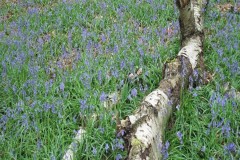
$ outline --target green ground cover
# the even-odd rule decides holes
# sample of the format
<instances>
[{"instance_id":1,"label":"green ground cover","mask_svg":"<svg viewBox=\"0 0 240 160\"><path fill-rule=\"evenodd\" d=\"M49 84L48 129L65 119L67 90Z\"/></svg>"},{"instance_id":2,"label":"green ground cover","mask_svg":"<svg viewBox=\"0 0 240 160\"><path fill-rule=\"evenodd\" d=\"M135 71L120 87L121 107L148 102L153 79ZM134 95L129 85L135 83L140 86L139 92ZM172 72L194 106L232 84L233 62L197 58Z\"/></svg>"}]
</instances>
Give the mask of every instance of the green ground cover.
<instances>
[{"instance_id":1,"label":"green ground cover","mask_svg":"<svg viewBox=\"0 0 240 160\"><path fill-rule=\"evenodd\" d=\"M0 158L5 159L61 159L80 125L85 128L86 134L81 144L77 149L76 159L123 159L126 154L122 139L116 135L116 125L118 118L122 119L136 109L144 97L159 85L163 65L166 59L176 56L180 48L179 37L178 12L173 1L156 0L140 1L118 0L93 0L49 1L45 0L15 1L10 2L0 1L0 74L0 137ZM195 88L183 93L179 111L174 114L172 124L166 134L166 141L170 144L164 152L166 158L173 159L232 159L240 157L240 129L239 102L224 92L223 85L229 82L236 90L240 90L239 53L239 13L234 12L220 13L214 5L225 1L211 2L208 10L205 14L206 35L205 40L205 59L207 68L215 73L214 80L208 85ZM119 92L119 102L111 109L106 109L103 104L109 94ZM141 68L142 72L134 81L128 78L128 74L137 72Z\"/></svg>"}]
</instances>

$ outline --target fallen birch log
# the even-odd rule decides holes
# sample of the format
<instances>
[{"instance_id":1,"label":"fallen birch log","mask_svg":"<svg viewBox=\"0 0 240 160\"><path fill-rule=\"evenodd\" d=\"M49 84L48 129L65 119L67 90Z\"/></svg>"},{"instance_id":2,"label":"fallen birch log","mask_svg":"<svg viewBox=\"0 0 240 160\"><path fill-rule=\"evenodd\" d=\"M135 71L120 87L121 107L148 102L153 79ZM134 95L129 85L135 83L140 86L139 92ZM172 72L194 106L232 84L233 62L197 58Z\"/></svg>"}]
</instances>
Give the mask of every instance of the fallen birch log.
<instances>
[{"instance_id":1,"label":"fallen birch log","mask_svg":"<svg viewBox=\"0 0 240 160\"><path fill-rule=\"evenodd\" d=\"M63 157L62 160L72 160L74 159L74 155L76 152L78 148L79 144L80 142L81 144L81 141L86 131L82 128L80 127L78 131L77 132L76 136L74 137L72 142L68 147L68 148Z\"/></svg>"},{"instance_id":2,"label":"fallen birch log","mask_svg":"<svg viewBox=\"0 0 240 160\"><path fill-rule=\"evenodd\" d=\"M181 41L182 47L176 58L165 64L163 71L163 78L160 83L158 88L145 97L139 108L131 115L126 117L126 119L121 121L118 129L125 132L123 138L125 142L125 147L128 151L127 159L136 160L153 160L162 159L163 141L165 129L169 118L173 111L175 106L179 103L181 91L182 89L186 89L192 81L204 83L203 52L203 40L204 36L203 29L203 19L201 13L203 0L177 0L176 3L180 12L179 20L181 33Z\"/></svg>"}]
</instances>

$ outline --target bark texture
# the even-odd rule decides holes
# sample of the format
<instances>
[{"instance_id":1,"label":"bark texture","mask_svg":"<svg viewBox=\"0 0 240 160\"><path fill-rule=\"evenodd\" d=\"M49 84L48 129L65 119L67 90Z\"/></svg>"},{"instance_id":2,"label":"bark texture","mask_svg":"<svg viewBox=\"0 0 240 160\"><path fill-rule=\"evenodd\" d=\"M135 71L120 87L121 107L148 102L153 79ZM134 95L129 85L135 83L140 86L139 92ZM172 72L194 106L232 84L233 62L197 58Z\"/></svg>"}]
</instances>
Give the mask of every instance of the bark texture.
<instances>
[{"instance_id":1,"label":"bark texture","mask_svg":"<svg viewBox=\"0 0 240 160\"><path fill-rule=\"evenodd\" d=\"M131 115L122 120L119 129L125 131L125 135L123 137L126 143L126 147L128 150L128 155L127 159L136 160L153 160L162 159L162 153L165 129L169 118L177 104L179 104L180 94L181 90L188 87L193 76L197 82L202 80L201 76L196 76L196 71L203 71L203 19L201 14L202 6L202 0L177 0L176 3L180 12L179 20L181 32L181 49L176 58L165 64L163 72L163 78L160 83L158 88L145 97L139 108Z\"/></svg>"},{"instance_id":2,"label":"bark texture","mask_svg":"<svg viewBox=\"0 0 240 160\"><path fill-rule=\"evenodd\" d=\"M79 143L81 143L82 138L86 131L82 128L80 127L78 131L77 132L77 133L72 142L69 146L62 159L63 160L72 160L74 159L74 155L76 152L79 145Z\"/></svg>"}]
</instances>

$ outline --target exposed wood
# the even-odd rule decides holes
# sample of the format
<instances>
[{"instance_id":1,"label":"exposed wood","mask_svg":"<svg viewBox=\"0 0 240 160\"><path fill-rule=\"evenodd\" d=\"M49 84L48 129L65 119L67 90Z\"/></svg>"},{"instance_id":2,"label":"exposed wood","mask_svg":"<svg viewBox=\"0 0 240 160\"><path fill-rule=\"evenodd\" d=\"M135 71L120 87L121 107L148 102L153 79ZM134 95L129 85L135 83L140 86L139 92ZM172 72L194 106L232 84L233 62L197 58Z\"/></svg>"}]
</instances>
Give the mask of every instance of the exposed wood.
<instances>
[{"instance_id":1,"label":"exposed wood","mask_svg":"<svg viewBox=\"0 0 240 160\"><path fill-rule=\"evenodd\" d=\"M74 159L74 155L76 152L80 142L81 142L82 139L86 131L82 128L80 127L78 131L77 132L77 133L72 142L69 146L67 150L62 159L63 160L72 160Z\"/></svg>"},{"instance_id":2,"label":"exposed wood","mask_svg":"<svg viewBox=\"0 0 240 160\"><path fill-rule=\"evenodd\" d=\"M83 139L84 135L86 134L86 130L82 127L80 127L77 132L71 143L68 147L65 153L62 158L62 160L74 160L76 155L75 155L78 148ZM118 102L119 98L118 92L115 92L108 95L106 100L104 101L103 101L102 105L108 110L112 110L114 106ZM94 114L90 116L93 121L96 121L97 117L100 115Z\"/></svg>"},{"instance_id":3,"label":"exposed wood","mask_svg":"<svg viewBox=\"0 0 240 160\"><path fill-rule=\"evenodd\" d=\"M179 19L181 32L181 49L175 59L170 62L166 63L163 71L164 77L161 81L158 88L145 97L139 108L131 115L126 117L126 119L121 121L121 124L118 130L125 130L125 134L122 138L125 140L126 148L128 151L128 155L127 159L136 160L151 160L162 159L162 152L164 141L164 135L166 126L169 118L174 110L175 106L179 104L180 94L181 90L187 88L189 85L189 79L202 83L204 82L202 74L204 70L203 59L203 40L204 36L203 31L203 19L201 15L202 5L203 1L199 0L177 0L176 3L179 9L180 13Z\"/></svg>"}]
</instances>

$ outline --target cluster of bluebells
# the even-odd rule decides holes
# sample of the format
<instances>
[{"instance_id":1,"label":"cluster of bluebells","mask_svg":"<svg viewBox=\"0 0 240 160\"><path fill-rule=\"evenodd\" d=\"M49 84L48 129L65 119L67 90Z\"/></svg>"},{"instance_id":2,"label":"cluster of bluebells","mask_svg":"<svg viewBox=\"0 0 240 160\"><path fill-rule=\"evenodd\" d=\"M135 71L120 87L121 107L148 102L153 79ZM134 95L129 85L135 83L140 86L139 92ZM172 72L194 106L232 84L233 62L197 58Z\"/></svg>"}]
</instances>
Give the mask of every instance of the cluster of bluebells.
<instances>
[{"instance_id":1,"label":"cluster of bluebells","mask_svg":"<svg viewBox=\"0 0 240 160\"><path fill-rule=\"evenodd\" d=\"M209 101L211 109L211 112L212 116L211 121L208 126L210 127L214 127L221 128L222 132L222 135L227 138L232 134L231 123L230 119L228 119L227 115L229 111L232 111L233 114L237 113L235 112L237 108L235 100L233 99L230 101L228 101L227 94L223 96L218 92L213 92L211 96ZM219 120L219 115L223 115L223 118L222 116Z\"/></svg>"},{"instance_id":2,"label":"cluster of bluebells","mask_svg":"<svg viewBox=\"0 0 240 160\"><path fill-rule=\"evenodd\" d=\"M163 154L163 159L166 160L169 156L168 150L170 145L169 141L166 141L166 143L162 145L163 144L160 144L161 152L162 156Z\"/></svg>"},{"instance_id":3,"label":"cluster of bluebells","mask_svg":"<svg viewBox=\"0 0 240 160\"><path fill-rule=\"evenodd\" d=\"M227 153L235 153L236 151L236 145L233 143L229 143L225 145L224 148Z\"/></svg>"},{"instance_id":4,"label":"cluster of bluebells","mask_svg":"<svg viewBox=\"0 0 240 160\"><path fill-rule=\"evenodd\" d=\"M119 138L115 138L115 140L114 138L111 144L111 149L110 146L107 142L104 146L104 152L107 153L112 152L116 152L123 151L124 149L123 143L124 144L123 140ZM100 150L98 150L98 148L94 146L93 146L90 148L86 148L85 151L89 151L87 150L90 149L90 150L93 155L93 156L97 156L98 152L102 151ZM116 160L119 160L123 158L123 156L119 153L117 153L115 157Z\"/></svg>"},{"instance_id":5,"label":"cluster of bluebells","mask_svg":"<svg viewBox=\"0 0 240 160\"><path fill-rule=\"evenodd\" d=\"M136 66L144 68L144 78L149 76L151 66L157 66L161 57L159 51L167 48L167 43L172 40L179 30L179 26L177 21L169 16L171 20L167 26L163 23L151 27L152 23L146 23L133 12L128 5L123 3L116 5L115 2L96 2L96 8L86 0L75 0L76 4L72 1L63 0L59 6L50 1L40 5L36 2L30 1L24 3L19 1L13 7L26 11L26 15L20 15L9 20L9 24L7 23L3 25L3 31L0 31L0 38L4 48L0 58L1 62L1 84L4 88L4 93L0 92L3 96L1 104L6 110L0 113L0 134L14 141L21 139L26 140L26 143L33 145L31 140L36 139L36 150L38 151L47 146L44 145L57 145L53 143L46 144L48 136L38 136L43 132L51 128L54 134L64 137L64 133L58 133L56 128L67 128L71 130L75 130L78 119L76 117L85 115L87 111L91 112L95 112L100 102L105 101L108 97L108 93L116 89L121 90L121 86L117 89L117 83L125 83L124 80L128 75L128 73L135 73ZM162 22L158 17L160 11L171 9L166 1L160 4L159 1L149 0L145 2L143 1L130 2L135 9L139 9L141 5L148 4L153 12L148 18L155 24ZM105 146L106 152L111 150L117 152L115 156L116 160L124 158L120 152L124 150L123 140L118 137ZM140 96L140 92L144 92L150 89L149 84L144 82L141 84L133 85L128 92L128 98L131 99ZM77 54L73 58L73 62L71 69L66 68L59 59L68 60L73 52ZM23 135L23 137L13 134L13 131L20 132L21 128L27 133L35 133ZM91 148L88 152L96 156L99 152L97 146ZM100 134L104 135L108 130L100 125L97 127ZM22 158L17 146L13 153ZM108 10L116 11L116 16L109 15ZM81 13L75 11L77 5L77 8L85 7ZM56 159L57 155L52 154L49 159ZM234 72L238 64L232 64ZM165 144L165 151L169 146L168 142ZM5 153L9 146L7 145L3 152ZM109 89L108 85L116 85ZM32 156L32 152L25 155ZM147 57L151 63L146 62ZM32 137L28 135L35 135L38 137ZM118 134L124 135L124 131ZM3 144L9 144L5 140ZM100 116L100 120L105 116ZM116 134L111 134L112 138ZM46 148L56 148L51 146ZM71 119L73 122L69 125ZM105 20L108 16L110 19Z\"/></svg>"},{"instance_id":6,"label":"cluster of bluebells","mask_svg":"<svg viewBox=\"0 0 240 160\"><path fill-rule=\"evenodd\" d=\"M204 47L204 51L209 53L212 55L205 54L205 65L209 67L214 73L212 73L214 80L207 86L203 86L193 89L195 81L199 78L199 74L197 70L194 69L193 76L189 78L190 88L193 98L195 111L200 114L200 117L197 116L194 122L199 121L200 126L208 126L200 129L197 125L191 123L195 129L195 127L200 130L195 136L189 135L189 139L184 140L184 144L191 143L197 141L193 146L181 145L183 142L183 135L180 131L175 132L175 136L180 142L180 148L179 152L184 156L188 156L188 151L192 151L191 157L193 153L200 158L219 159L231 159L238 158L240 153L239 147L239 143L236 136L239 135L239 124L238 126L239 118L238 114L239 112L239 94L237 97L239 87L238 83L240 74L239 57L239 34L235 34L239 32L239 17L236 13L236 9L230 12L221 12L215 7L222 3L227 3L224 1L219 1L216 3L209 3L210 7L215 9L208 10L205 15L204 23L208 26L205 31L206 35L207 35L205 39L206 43L209 47ZM213 151L220 152L220 147L222 147L222 153L216 155L212 155ZM217 139L214 143L208 142L209 138ZM200 102L202 97L206 98L207 102ZM173 149L173 156L169 158L175 158L175 149ZM206 137L202 136L202 132L206 133ZM199 137L204 141L199 142ZM182 75L186 74L183 69ZM234 8L239 5L235 3ZM179 110L179 105L177 105L177 110ZM184 134L189 134L187 130ZM189 115L188 111L185 112ZM186 107L192 107L190 105ZM179 143L175 144L179 146ZM172 147L175 148L179 148L179 147ZM184 127L180 124L184 129ZM205 152L210 151L212 152Z\"/></svg>"},{"instance_id":7,"label":"cluster of bluebells","mask_svg":"<svg viewBox=\"0 0 240 160\"><path fill-rule=\"evenodd\" d=\"M217 57L215 70L217 82L215 91L211 93L211 96L209 100L209 104L211 112L211 120L208 126L207 134L211 133L211 128L219 128L221 131L221 137L229 143L224 143L223 148L227 154L233 154L237 152L237 143L231 142L234 135L239 135L238 131L237 126L235 126L236 123L232 117L238 117L237 114L239 108L237 104L238 103L236 97L237 90L231 87L228 83L235 82L240 73L239 61L235 58L239 58L238 52L239 48L238 42L239 37L235 35L239 29L239 23L238 25L239 18L234 12L218 13L210 10L209 15L210 20L214 20L221 16L225 19L226 17L226 22L222 28L220 25L212 23L212 28L216 30L216 34L210 34L209 37L211 41L211 46L212 46ZM218 42L214 41L218 38Z\"/></svg>"}]
</instances>

